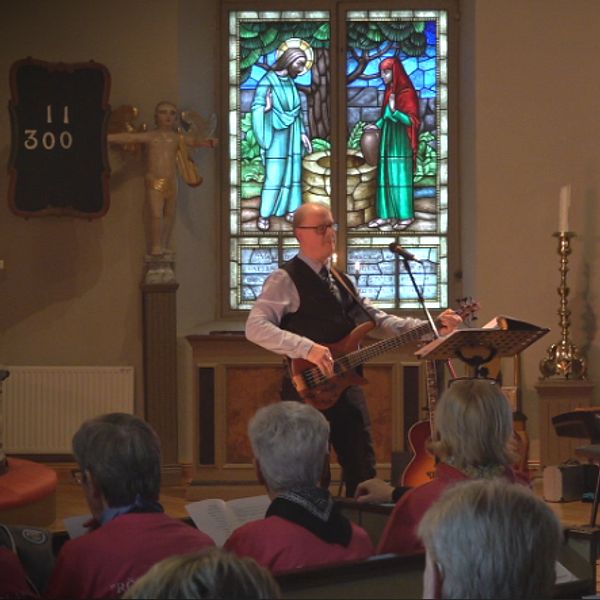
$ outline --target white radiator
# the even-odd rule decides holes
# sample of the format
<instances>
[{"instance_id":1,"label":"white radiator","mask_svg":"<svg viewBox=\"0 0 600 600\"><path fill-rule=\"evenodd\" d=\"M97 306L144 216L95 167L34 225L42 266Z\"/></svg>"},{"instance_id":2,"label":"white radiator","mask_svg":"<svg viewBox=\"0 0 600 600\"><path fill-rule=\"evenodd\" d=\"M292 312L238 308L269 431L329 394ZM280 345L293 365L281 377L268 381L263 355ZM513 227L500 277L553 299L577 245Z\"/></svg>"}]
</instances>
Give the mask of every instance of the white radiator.
<instances>
[{"instance_id":1,"label":"white radiator","mask_svg":"<svg viewBox=\"0 0 600 600\"><path fill-rule=\"evenodd\" d=\"M44 454L62 454L71 453L71 441L74 434L84 420L110 412L134 413L134 368L129 366L101 367L8 366L9 376L3 383L2 401L4 408L3 431L5 453Z\"/></svg>"}]
</instances>

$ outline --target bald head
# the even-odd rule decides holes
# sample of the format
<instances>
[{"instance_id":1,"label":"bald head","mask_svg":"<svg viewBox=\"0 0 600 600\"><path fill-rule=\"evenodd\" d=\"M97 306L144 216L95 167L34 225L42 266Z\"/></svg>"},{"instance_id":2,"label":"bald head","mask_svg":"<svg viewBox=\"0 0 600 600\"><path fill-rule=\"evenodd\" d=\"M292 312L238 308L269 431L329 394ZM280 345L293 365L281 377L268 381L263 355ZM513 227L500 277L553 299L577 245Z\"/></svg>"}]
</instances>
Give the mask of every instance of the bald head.
<instances>
[{"instance_id":1,"label":"bald head","mask_svg":"<svg viewBox=\"0 0 600 600\"><path fill-rule=\"evenodd\" d=\"M330 216L331 215L329 207L324 204L315 202L310 202L302 204L294 213L293 227L295 228L304 224L307 220L309 216L322 217Z\"/></svg>"},{"instance_id":2,"label":"bald head","mask_svg":"<svg viewBox=\"0 0 600 600\"><path fill-rule=\"evenodd\" d=\"M294 233L299 242L301 251L306 256L323 264L330 258L335 251L336 237L333 218L329 206L319 203L305 203L295 212L293 221Z\"/></svg>"}]
</instances>

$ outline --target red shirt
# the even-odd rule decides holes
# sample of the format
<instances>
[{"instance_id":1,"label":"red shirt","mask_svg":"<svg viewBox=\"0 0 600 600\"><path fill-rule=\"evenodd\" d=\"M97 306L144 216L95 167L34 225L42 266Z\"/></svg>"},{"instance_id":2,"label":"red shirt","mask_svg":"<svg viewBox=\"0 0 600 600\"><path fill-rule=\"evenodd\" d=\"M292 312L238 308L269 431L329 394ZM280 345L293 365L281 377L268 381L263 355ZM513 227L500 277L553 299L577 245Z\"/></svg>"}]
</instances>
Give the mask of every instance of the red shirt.
<instances>
[{"instance_id":1,"label":"red shirt","mask_svg":"<svg viewBox=\"0 0 600 600\"><path fill-rule=\"evenodd\" d=\"M26 578L26 574L17 555L6 547L0 547L0 598L6 599L9 598L35 598L37 596L27 582Z\"/></svg>"},{"instance_id":2,"label":"red shirt","mask_svg":"<svg viewBox=\"0 0 600 600\"><path fill-rule=\"evenodd\" d=\"M347 547L333 543L327 543L302 526L277 516L271 516L264 519L250 522L235 530L223 547L241 556L250 556L263 566L275 573L306 567L314 567L333 563L365 559L373 554L373 545L367 533L360 527L352 523L352 539Z\"/></svg>"},{"instance_id":3,"label":"red shirt","mask_svg":"<svg viewBox=\"0 0 600 600\"><path fill-rule=\"evenodd\" d=\"M397 503L387 524L377 549L377 554L390 553L411 554L424 551L421 540L417 537L417 528L425 513L447 488L456 483L470 479L465 473L441 461L436 468L435 478L430 482L407 491ZM512 483L521 483L528 486L528 481L508 467L505 472L506 479Z\"/></svg>"},{"instance_id":4,"label":"red shirt","mask_svg":"<svg viewBox=\"0 0 600 600\"><path fill-rule=\"evenodd\" d=\"M132 513L119 516L98 529L78 538L68 541L60 551L46 594L47 598L118 598L140 577L156 563L170 556L196 552L215 543L204 533L162 513Z\"/></svg>"}]
</instances>

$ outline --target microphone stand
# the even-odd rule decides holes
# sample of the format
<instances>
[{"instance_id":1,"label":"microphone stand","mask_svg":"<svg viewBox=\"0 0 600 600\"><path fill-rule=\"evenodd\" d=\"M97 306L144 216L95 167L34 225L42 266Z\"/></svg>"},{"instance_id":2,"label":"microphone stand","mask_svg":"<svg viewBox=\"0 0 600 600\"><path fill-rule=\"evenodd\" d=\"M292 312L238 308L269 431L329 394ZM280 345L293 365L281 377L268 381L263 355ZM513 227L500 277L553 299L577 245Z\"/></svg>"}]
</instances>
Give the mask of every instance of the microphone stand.
<instances>
[{"instance_id":1,"label":"microphone stand","mask_svg":"<svg viewBox=\"0 0 600 600\"><path fill-rule=\"evenodd\" d=\"M410 278L414 289L416 293L421 307L431 328L433 334L436 339L441 337L434 320L431 315L429 310L426 305L424 298L419 287L416 282L411 268L409 259L405 256L401 256L406 270ZM457 377L455 369L450 359L446 359L446 363L453 378Z\"/></svg>"}]
</instances>

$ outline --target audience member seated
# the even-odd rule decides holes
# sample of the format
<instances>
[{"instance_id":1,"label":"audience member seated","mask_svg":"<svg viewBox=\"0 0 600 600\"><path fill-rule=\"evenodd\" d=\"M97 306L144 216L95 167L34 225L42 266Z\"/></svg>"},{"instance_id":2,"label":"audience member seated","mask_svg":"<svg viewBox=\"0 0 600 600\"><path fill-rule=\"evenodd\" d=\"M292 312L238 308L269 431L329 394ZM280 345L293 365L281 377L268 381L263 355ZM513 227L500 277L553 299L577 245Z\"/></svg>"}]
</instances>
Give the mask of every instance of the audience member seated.
<instances>
[{"instance_id":1,"label":"audience member seated","mask_svg":"<svg viewBox=\"0 0 600 600\"><path fill-rule=\"evenodd\" d=\"M551 598L555 579L555 565L561 541L561 529L557 518L549 507L524 486L509 484L502 480L489 481L479 480L459 484L448 489L423 517L418 529L426 550L426 566L423 579L425 598L437 599L480 598Z\"/></svg>"},{"instance_id":2,"label":"audience member seated","mask_svg":"<svg viewBox=\"0 0 600 600\"><path fill-rule=\"evenodd\" d=\"M499 385L492 379L461 379L453 381L438 402L434 416L436 439L430 443L430 450L439 460L436 467L434 479L430 482L407 491L396 504L378 546L378 553L396 552L403 554L413 553L423 549L415 531L425 512L440 496L446 488L458 482L470 479L490 479L499 477L509 482L517 482L527 485L529 481L513 471L510 465L516 463L511 448L513 432L513 424L510 406Z\"/></svg>"},{"instance_id":3,"label":"audience member seated","mask_svg":"<svg viewBox=\"0 0 600 600\"><path fill-rule=\"evenodd\" d=\"M60 551L46 594L50 598L87 598L120 597L133 582L157 562L172 555L198 551L213 544L212 539L204 533L166 515L158 501L160 489L160 442L152 428L140 418L128 414L113 413L87 421L82 425L73 438L73 452L79 466L78 479L94 519L87 534L67 542Z\"/></svg>"},{"instance_id":4,"label":"audience member seated","mask_svg":"<svg viewBox=\"0 0 600 600\"><path fill-rule=\"evenodd\" d=\"M0 598L18 598L22 599L39 597L37 593L29 583L24 569L16 553L7 548L0 547Z\"/></svg>"},{"instance_id":5,"label":"audience member seated","mask_svg":"<svg viewBox=\"0 0 600 600\"><path fill-rule=\"evenodd\" d=\"M277 573L288 570L366 558L374 552L368 533L341 515L328 490L319 485L323 472L328 472L329 462L328 450L329 424L323 415L312 406L287 400L259 409L249 424L249 435L254 455L258 480L265 485L272 501L264 519L249 523L237 529L226 542L225 547L239 555L252 557L260 564Z\"/></svg>"},{"instance_id":6,"label":"audience member seated","mask_svg":"<svg viewBox=\"0 0 600 600\"><path fill-rule=\"evenodd\" d=\"M128 590L123 598L140 599L206 599L220 598L233 599L263 599L280 598L280 589L268 570L262 567L251 558L241 558L221 549L213 548L204 552L168 558L155 565Z\"/></svg>"}]
</instances>

